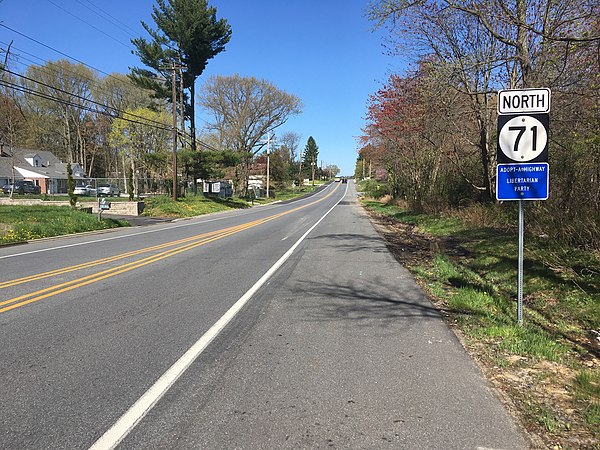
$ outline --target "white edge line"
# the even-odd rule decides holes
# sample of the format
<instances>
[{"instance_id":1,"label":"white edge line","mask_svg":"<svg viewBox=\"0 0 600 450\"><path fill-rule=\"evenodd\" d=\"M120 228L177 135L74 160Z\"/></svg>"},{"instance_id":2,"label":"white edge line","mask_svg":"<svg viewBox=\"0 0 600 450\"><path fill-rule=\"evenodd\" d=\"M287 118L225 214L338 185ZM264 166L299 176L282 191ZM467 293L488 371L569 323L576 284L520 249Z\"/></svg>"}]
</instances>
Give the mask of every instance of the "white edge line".
<instances>
[{"instance_id":1,"label":"white edge line","mask_svg":"<svg viewBox=\"0 0 600 450\"><path fill-rule=\"evenodd\" d=\"M298 240L241 298L194 344L117 420L114 425L110 428L91 446L89 450L113 449L123 440L165 394L187 369L220 333L250 299L265 283L286 261L303 241L346 196L348 188L347 185L344 194L314 225L301 236Z\"/></svg>"}]
</instances>

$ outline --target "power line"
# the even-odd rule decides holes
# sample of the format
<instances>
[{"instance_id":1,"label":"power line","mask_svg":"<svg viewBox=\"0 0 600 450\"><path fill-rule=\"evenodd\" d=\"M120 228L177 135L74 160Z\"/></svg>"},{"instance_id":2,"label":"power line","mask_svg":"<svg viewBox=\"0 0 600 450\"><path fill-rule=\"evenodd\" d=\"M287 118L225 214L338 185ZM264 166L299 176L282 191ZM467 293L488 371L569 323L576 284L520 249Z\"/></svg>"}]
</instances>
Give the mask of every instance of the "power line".
<instances>
[{"instance_id":1,"label":"power line","mask_svg":"<svg viewBox=\"0 0 600 450\"><path fill-rule=\"evenodd\" d=\"M101 110L67 100L58 98L46 93L41 92L34 89L4 80L0 80L0 83L4 86L20 92L28 94L86 111L116 119L121 119L131 123L149 126L153 128L165 131L172 131L172 128L167 127L160 122L150 119L128 112L119 110L72 93L63 90L13 72L6 69L1 70L36 83L54 90L95 105L105 108L106 112ZM196 140L200 145L208 150L219 151L216 148L200 140ZM190 138L190 134L185 131L178 131L179 134L184 134ZM108 110L118 113L119 114L111 114ZM130 119L131 116L140 120Z\"/></svg>"},{"instance_id":2,"label":"power line","mask_svg":"<svg viewBox=\"0 0 600 450\"><path fill-rule=\"evenodd\" d=\"M102 70L92 66L78 59L71 56L27 35L7 26L7 25L0 23L0 27L1 26L31 41L63 56L71 60L82 64L86 67L104 75L121 83L124 83L124 81ZM30 53L20 50L13 46L14 49L31 56L35 58L45 62L45 60ZM127 47L131 50L133 47ZM4 45L8 45L5 42Z\"/></svg>"},{"instance_id":3,"label":"power line","mask_svg":"<svg viewBox=\"0 0 600 450\"><path fill-rule=\"evenodd\" d=\"M121 45L122 45L130 50L134 49L127 44L126 44L92 24L81 18L76 15L68 10L55 3L51 0L46 0L52 5L80 21L99 32L113 40Z\"/></svg>"},{"instance_id":4,"label":"power line","mask_svg":"<svg viewBox=\"0 0 600 450\"><path fill-rule=\"evenodd\" d=\"M106 72L88 64L78 59L71 56L37 40L6 25L0 22L0 26L5 28L16 33L21 36L32 41L65 57L81 64L88 68L100 73L112 79L118 80L120 82L124 81Z\"/></svg>"},{"instance_id":5,"label":"power line","mask_svg":"<svg viewBox=\"0 0 600 450\"><path fill-rule=\"evenodd\" d=\"M120 117L126 114L135 117L151 122L156 123L160 125L165 125L159 122L149 119L124 111L122 111L104 104L98 102L93 100L71 92L66 91L57 87L53 86L43 82L9 70L5 68L0 68L1 70L10 74L32 82L46 87L55 91L63 93L68 95L68 96L82 100L99 106L113 111L121 115L115 117Z\"/></svg>"},{"instance_id":6,"label":"power line","mask_svg":"<svg viewBox=\"0 0 600 450\"><path fill-rule=\"evenodd\" d=\"M0 69L13 75L18 76L22 78L47 87L53 89L60 91L68 95L80 98L80 99L94 103L104 108L112 109L112 110L117 112L121 114L130 114L123 111L118 110L107 105L105 105L77 95L46 84L38 80L33 79L17 73L13 72L8 69L4 68L0 68ZM99 71L99 69L94 68L90 66L83 62L64 54L67 57L73 59L83 65L94 70ZM117 80L122 83L124 83L124 81L107 73L106 75L111 78ZM82 78L86 80L91 82L95 82L95 80L83 76ZM72 70L66 69L66 71L76 75L81 76ZM63 53L49 47L47 47L59 53L63 54ZM57 69L51 68L56 73L58 72ZM45 67L49 69L48 65L43 67ZM0 25L5 26L1 22ZM11 31L17 31L11 29ZM11 28L4 26L9 29ZM46 45L41 43L40 43L42 45ZM31 56L35 56L30 54Z\"/></svg>"},{"instance_id":7,"label":"power line","mask_svg":"<svg viewBox=\"0 0 600 450\"><path fill-rule=\"evenodd\" d=\"M40 41L14 29L0 22L0 26L5 28L31 41L63 56L71 60L81 64L86 67L104 75L112 79L116 80L120 83L124 83L124 81L102 70L88 64L80 60L50 46ZM196 141L203 147L215 151L220 151L212 146L202 141L198 140ZM105 108L111 109L115 111L120 112L124 114L124 112L118 110L102 104L95 102L93 102ZM191 133L187 133L184 129L181 133L191 137ZM29 55L40 60L43 59L29 53ZM114 116L109 114L108 113L109 117L118 118L118 116ZM47 99L58 101L58 100L51 97ZM71 104L71 106L78 107L80 106L76 104ZM91 110L89 111L93 112L102 113L99 111ZM74 94L63 91L69 95L74 95ZM18 76L23 77L21 74L15 74ZM49 86L51 89L57 89L53 87ZM88 78L88 81L95 81ZM90 99L84 99L87 101L91 101ZM40 83L39 81L33 80L35 82ZM132 122L139 123L139 122L132 121ZM20 88L19 90L23 92ZM195 115L196 119L198 117ZM147 119L141 118L145 120ZM201 120L205 122L207 121Z\"/></svg>"},{"instance_id":8,"label":"power line","mask_svg":"<svg viewBox=\"0 0 600 450\"><path fill-rule=\"evenodd\" d=\"M18 64L26 68L29 66L19 61L23 60L28 62L45 72L51 71L53 73L58 73L58 71L55 67L55 62L51 61L47 61L42 58L14 46L10 47L20 53L12 53L13 60ZM109 95L110 93L104 89L102 87L98 79L94 79L83 75L72 70L66 67L62 67L61 69L69 73L77 76L96 85L96 90L104 94ZM113 75L109 77L128 87L134 84L125 80L124 80ZM35 61L29 58L22 56L22 54L28 55L38 61ZM0 41L0 44L8 46L7 42ZM40 65L40 61L43 65Z\"/></svg>"},{"instance_id":9,"label":"power line","mask_svg":"<svg viewBox=\"0 0 600 450\"><path fill-rule=\"evenodd\" d=\"M134 34L137 32L127 25L98 6L92 3L88 0L85 3L87 3L91 6L86 5L80 0L75 0L80 4L95 14L131 36L134 38L138 37ZM108 18L102 16L108 16Z\"/></svg>"},{"instance_id":10,"label":"power line","mask_svg":"<svg viewBox=\"0 0 600 450\"><path fill-rule=\"evenodd\" d=\"M45 64L40 66L37 62L18 54L13 54L13 58L17 60L16 63L21 65L27 68L27 65L18 61L21 59L27 61L39 69L43 72L51 72L55 74L59 74L59 70L56 66L56 63L52 61L45 61L44 59L13 46L11 48L19 52L29 55ZM71 74L83 80L88 81L96 86L96 91L105 95L109 96L113 94L103 88L98 79L88 77L66 67L60 67L60 70ZM126 87L135 86L132 82L124 80L113 75L110 75L109 78L114 79ZM0 41L1 44L9 46L6 42ZM108 105L101 105L104 107L108 107ZM35 82L42 83L36 80L34 81ZM115 107L114 110L119 111ZM51 85L50 87L54 89ZM71 95L75 95L70 93L69 93Z\"/></svg>"},{"instance_id":11,"label":"power line","mask_svg":"<svg viewBox=\"0 0 600 450\"><path fill-rule=\"evenodd\" d=\"M11 74L46 87L58 92L66 94L70 97L78 99L101 107L114 112L118 114L112 114L106 113L109 117L116 118L122 118L126 120L125 116L129 116L141 119L146 122L140 122L129 120L138 123L150 125L153 123L160 125L155 127L157 128L171 130L170 128L165 128L163 123L150 119L145 118L141 116L114 108L73 93L61 89L19 74L18 74L6 69L1 69L4 71ZM30 91L35 95L42 96L47 99L56 101L72 107L81 108L93 112L103 114L103 112L99 110L72 102L68 100L57 98L45 93L14 83L9 83L15 87L19 87L21 92Z\"/></svg>"},{"instance_id":12,"label":"power line","mask_svg":"<svg viewBox=\"0 0 600 450\"><path fill-rule=\"evenodd\" d=\"M8 81L0 80L0 85L7 87L20 92L56 102L61 104L108 117L115 119L121 119L129 122L147 126L165 131L171 131L171 127L160 127L147 122L160 123L142 118L142 119L147 121L143 122L123 117L116 116L106 111L99 110L88 106L74 103L70 101L54 97L48 94ZM141 117L139 116L131 115L134 117Z\"/></svg>"},{"instance_id":13,"label":"power line","mask_svg":"<svg viewBox=\"0 0 600 450\"><path fill-rule=\"evenodd\" d=\"M106 72L96 68L80 60L69 55L54 48L20 32L11 28L4 24L0 22L0 26L5 28L19 35L36 43L65 57L69 59L77 62L89 68L105 75L112 78L112 75Z\"/></svg>"}]
</instances>

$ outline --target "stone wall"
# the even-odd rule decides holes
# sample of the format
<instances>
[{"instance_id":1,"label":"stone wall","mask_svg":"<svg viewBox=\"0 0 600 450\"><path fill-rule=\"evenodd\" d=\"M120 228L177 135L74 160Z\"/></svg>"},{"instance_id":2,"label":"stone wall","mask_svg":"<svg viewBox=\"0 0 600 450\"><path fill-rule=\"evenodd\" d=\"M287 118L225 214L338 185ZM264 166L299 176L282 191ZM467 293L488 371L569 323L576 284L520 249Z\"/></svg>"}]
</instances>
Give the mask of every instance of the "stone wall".
<instances>
[{"instance_id":1,"label":"stone wall","mask_svg":"<svg viewBox=\"0 0 600 450\"><path fill-rule=\"evenodd\" d=\"M110 203L111 206L109 210L104 210L105 213L110 214L124 215L135 216L139 216L143 212L144 208L144 202L129 201L127 202L111 202L108 198L105 202ZM98 203L94 202L92 208L92 212L97 214L98 210ZM85 203L81 206L88 206L90 205Z\"/></svg>"},{"instance_id":2,"label":"stone wall","mask_svg":"<svg viewBox=\"0 0 600 450\"><path fill-rule=\"evenodd\" d=\"M111 202L108 198L106 201L111 203L111 207L110 210L105 210L106 213L113 214L134 216L138 216L144 211L144 202L129 201L127 202ZM0 205L38 205L61 206L69 206L69 201L44 201L38 198L26 199L11 199L7 197L0 197ZM91 207L94 214L98 212L98 202L77 202L77 208L87 208Z\"/></svg>"}]
</instances>

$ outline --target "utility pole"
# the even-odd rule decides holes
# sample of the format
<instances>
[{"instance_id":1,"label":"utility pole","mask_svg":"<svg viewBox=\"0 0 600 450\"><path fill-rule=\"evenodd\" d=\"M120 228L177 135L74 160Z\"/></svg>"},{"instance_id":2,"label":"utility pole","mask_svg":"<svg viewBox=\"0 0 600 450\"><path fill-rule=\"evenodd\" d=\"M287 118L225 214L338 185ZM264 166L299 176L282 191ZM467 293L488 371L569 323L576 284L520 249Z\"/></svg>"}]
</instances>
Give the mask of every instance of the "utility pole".
<instances>
[{"instance_id":1,"label":"utility pole","mask_svg":"<svg viewBox=\"0 0 600 450\"><path fill-rule=\"evenodd\" d=\"M267 156L266 177L266 193L267 199L269 199L270 179L270 131L268 132L267 147Z\"/></svg>"},{"instance_id":2,"label":"utility pole","mask_svg":"<svg viewBox=\"0 0 600 450\"><path fill-rule=\"evenodd\" d=\"M184 86L183 71L184 67L181 60L181 53L179 56L179 79L180 89L179 96L181 119L181 125L182 147L185 149L187 141L186 137L185 128L185 116L184 93Z\"/></svg>"},{"instance_id":3,"label":"utility pole","mask_svg":"<svg viewBox=\"0 0 600 450\"><path fill-rule=\"evenodd\" d=\"M162 70L171 70L172 98L173 120L173 140L172 161L173 183L172 188L173 192L172 197L175 202L178 196L177 181L177 141L178 137L177 118L177 71L179 70L181 74L181 79L183 74L181 70L187 68L172 61L171 66L165 67L161 67ZM184 115L184 111L182 109L182 116Z\"/></svg>"},{"instance_id":4,"label":"utility pole","mask_svg":"<svg viewBox=\"0 0 600 450\"><path fill-rule=\"evenodd\" d=\"M177 202L177 108L176 85L176 67L175 63L172 63L172 98L173 120L173 152L172 161L173 183L173 200Z\"/></svg>"}]
</instances>

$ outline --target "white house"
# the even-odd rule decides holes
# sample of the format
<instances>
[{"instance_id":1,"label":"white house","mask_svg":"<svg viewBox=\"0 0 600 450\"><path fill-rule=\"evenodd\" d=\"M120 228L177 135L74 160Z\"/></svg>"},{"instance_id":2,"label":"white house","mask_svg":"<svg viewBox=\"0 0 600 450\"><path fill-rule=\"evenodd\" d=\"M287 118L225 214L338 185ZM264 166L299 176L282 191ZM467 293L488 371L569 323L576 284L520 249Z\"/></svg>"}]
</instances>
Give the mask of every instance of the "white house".
<instances>
[{"instance_id":1,"label":"white house","mask_svg":"<svg viewBox=\"0 0 600 450\"><path fill-rule=\"evenodd\" d=\"M67 163L64 163L59 159L50 151L37 151L29 149L16 148L10 149L3 144L0 144L0 185L9 184L14 176L15 180L22 179L31 180L41 187L41 193L56 194L67 193ZM86 175L78 163L72 164L73 178L76 180L86 179Z\"/></svg>"}]
</instances>

